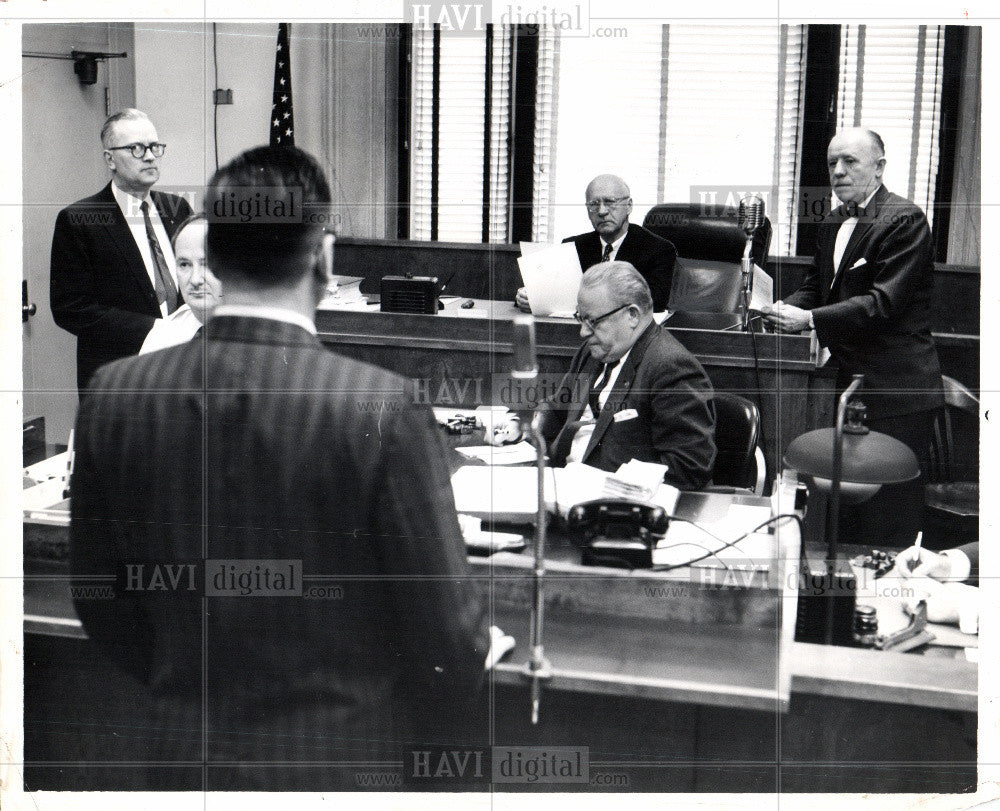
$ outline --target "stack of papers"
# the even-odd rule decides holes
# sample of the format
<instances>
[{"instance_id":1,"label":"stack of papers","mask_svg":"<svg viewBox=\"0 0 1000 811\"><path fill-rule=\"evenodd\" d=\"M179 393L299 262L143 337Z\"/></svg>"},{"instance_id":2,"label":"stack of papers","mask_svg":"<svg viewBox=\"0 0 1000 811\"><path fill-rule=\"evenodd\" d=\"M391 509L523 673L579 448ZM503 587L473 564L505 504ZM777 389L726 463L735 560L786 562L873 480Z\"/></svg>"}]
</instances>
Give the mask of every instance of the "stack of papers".
<instances>
[{"instance_id":1,"label":"stack of papers","mask_svg":"<svg viewBox=\"0 0 1000 811\"><path fill-rule=\"evenodd\" d=\"M521 243L522 255L518 260L519 269L526 289L532 313L537 316L571 317L576 310L577 296L583 272L579 260L579 256L574 243L563 243L541 246L536 243Z\"/></svg>"}]
</instances>

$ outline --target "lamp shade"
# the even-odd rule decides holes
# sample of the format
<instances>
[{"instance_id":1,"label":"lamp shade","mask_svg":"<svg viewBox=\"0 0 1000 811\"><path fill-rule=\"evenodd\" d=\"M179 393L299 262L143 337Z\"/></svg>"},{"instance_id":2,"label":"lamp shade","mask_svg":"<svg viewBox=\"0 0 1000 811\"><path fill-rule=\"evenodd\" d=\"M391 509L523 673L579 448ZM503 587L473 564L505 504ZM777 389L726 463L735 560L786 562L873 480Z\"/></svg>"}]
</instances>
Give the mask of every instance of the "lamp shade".
<instances>
[{"instance_id":1,"label":"lamp shade","mask_svg":"<svg viewBox=\"0 0 1000 811\"><path fill-rule=\"evenodd\" d=\"M891 437L877 432L858 434L844 432L843 437L843 449L841 481L845 484L894 484L909 481L919 476L920 470L915 454L907 445ZM790 443L784 457L784 464L805 474L826 479L833 479L833 461L836 432L835 428L824 428L811 431L801 435Z\"/></svg>"}]
</instances>

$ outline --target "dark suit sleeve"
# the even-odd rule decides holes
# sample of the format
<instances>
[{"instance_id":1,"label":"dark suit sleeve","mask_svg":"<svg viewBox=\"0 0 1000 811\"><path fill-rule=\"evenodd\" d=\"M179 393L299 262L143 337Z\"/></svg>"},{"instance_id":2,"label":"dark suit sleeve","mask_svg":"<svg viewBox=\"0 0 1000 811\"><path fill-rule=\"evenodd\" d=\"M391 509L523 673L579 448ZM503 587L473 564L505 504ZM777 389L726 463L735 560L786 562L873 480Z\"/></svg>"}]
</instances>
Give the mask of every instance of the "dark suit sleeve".
<instances>
[{"instance_id":1,"label":"dark suit sleeve","mask_svg":"<svg viewBox=\"0 0 1000 811\"><path fill-rule=\"evenodd\" d=\"M103 270L96 266L92 249L84 235L89 226L85 219L74 223L74 218L95 218L109 215L105 209L93 207L89 209L71 207L60 212L57 218L52 241L50 267L50 302L55 324L73 334L99 344L134 347L128 354L136 354L153 325L154 317L102 304L97 294L95 276Z\"/></svg>"},{"instance_id":2,"label":"dark suit sleeve","mask_svg":"<svg viewBox=\"0 0 1000 811\"><path fill-rule=\"evenodd\" d=\"M97 424L103 400L99 390L105 388L100 372L94 377L94 396L82 399L75 430L75 460L71 488L70 558L75 590L74 606L88 637L124 670L144 681L148 679L153 635L144 611L135 597L141 592L126 590L120 578L126 553L126 536L122 516L111 514L111 498L102 484L105 480L99 469L102 448L98 437ZM114 588L113 600L108 598L106 591Z\"/></svg>"},{"instance_id":3,"label":"dark suit sleeve","mask_svg":"<svg viewBox=\"0 0 1000 811\"><path fill-rule=\"evenodd\" d=\"M712 386L700 365L692 358L680 358L678 362L658 363L651 367L650 374L638 382L649 388L651 442L662 463L668 464L665 482L683 490L701 489L710 482L716 453L714 437L715 421Z\"/></svg>"},{"instance_id":4,"label":"dark suit sleeve","mask_svg":"<svg viewBox=\"0 0 1000 811\"><path fill-rule=\"evenodd\" d=\"M971 565L971 570L966 582L978 586L979 584L979 542L973 542L956 548L967 556Z\"/></svg>"},{"instance_id":5,"label":"dark suit sleeve","mask_svg":"<svg viewBox=\"0 0 1000 811\"><path fill-rule=\"evenodd\" d=\"M484 597L471 580L464 542L458 525L444 451L430 409L399 401L405 408L392 418L382 417L380 445L381 451L376 477L378 534L377 540L400 616L404 618L402 644L411 683L425 700L443 704L473 699L484 679L484 663L489 646Z\"/></svg>"},{"instance_id":6,"label":"dark suit sleeve","mask_svg":"<svg viewBox=\"0 0 1000 811\"><path fill-rule=\"evenodd\" d=\"M651 251L648 262L644 268L639 268L649 285L655 312L661 312L667 309L676 261L676 249L672 243L663 239L657 239L651 246Z\"/></svg>"},{"instance_id":7,"label":"dark suit sleeve","mask_svg":"<svg viewBox=\"0 0 1000 811\"><path fill-rule=\"evenodd\" d=\"M903 209L886 206L876 216L882 218L891 218L892 225L866 254L868 268L853 270L844 268L841 273L859 272L872 275L872 282L866 291L837 302L813 308L813 316L819 340L824 346L834 346L844 341L856 345L860 338L885 331L906 307L922 280L922 274L932 263L931 238L924 214L914 207ZM841 279L838 284L847 284L847 279Z\"/></svg>"},{"instance_id":8,"label":"dark suit sleeve","mask_svg":"<svg viewBox=\"0 0 1000 811\"><path fill-rule=\"evenodd\" d=\"M820 269L821 251L817 246L812 263L805 273L802 285L793 293L784 299L784 303L801 309L810 310L818 306L822 299L820 291L822 282Z\"/></svg>"}]
</instances>

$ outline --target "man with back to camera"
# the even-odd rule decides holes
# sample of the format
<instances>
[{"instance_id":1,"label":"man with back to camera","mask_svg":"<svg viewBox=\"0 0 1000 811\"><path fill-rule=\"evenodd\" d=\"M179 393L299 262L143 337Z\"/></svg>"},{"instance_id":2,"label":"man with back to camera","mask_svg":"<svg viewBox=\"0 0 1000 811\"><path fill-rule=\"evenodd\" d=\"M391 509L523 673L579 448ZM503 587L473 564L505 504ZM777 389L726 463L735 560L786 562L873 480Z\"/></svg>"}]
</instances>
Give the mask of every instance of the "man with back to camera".
<instances>
[{"instance_id":1,"label":"man with back to camera","mask_svg":"<svg viewBox=\"0 0 1000 811\"><path fill-rule=\"evenodd\" d=\"M299 195L300 223L209 220L207 260L227 293L200 339L99 369L78 414L71 529L72 573L81 579L119 574L129 559L169 565L205 560L204 587L224 588L220 596L185 590L124 589L112 600L77 600L82 627L117 667L108 678L129 683L146 708L129 727L111 725L97 706L87 740L136 735L135 749L148 761L189 761L150 772L148 788L240 790L351 790L362 763L396 761L408 741L453 743L486 728L471 727L489 641L484 602L471 581L438 431L429 407L415 405L403 378L327 351L315 335L314 314L331 276L320 222L329 217L330 189L316 160L293 147L262 147L245 152L215 173L205 196L211 219L214 199L268 194L273 201ZM301 596L228 592L231 572L287 571L289 561L300 567ZM306 599L309 588L340 589L333 597Z\"/></svg>"},{"instance_id":2,"label":"man with back to camera","mask_svg":"<svg viewBox=\"0 0 1000 811\"><path fill-rule=\"evenodd\" d=\"M616 260L629 262L637 269L649 286L655 312L665 312L668 303L676 258L676 251L673 244L641 226L628 222L633 206L629 186L619 177L605 173L594 178L586 188L586 205L588 216L594 227L594 231L567 238L562 242L573 242L577 250L581 267L585 272L597 264ZM519 309L530 313L530 306L525 288L520 288L516 296L516 304Z\"/></svg>"},{"instance_id":3,"label":"man with back to camera","mask_svg":"<svg viewBox=\"0 0 1000 811\"><path fill-rule=\"evenodd\" d=\"M886 160L884 145L879 134L862 127L838 131L828 147L828 169L833 191L843 203L821 223L814 260L799 291L763 310L765 317L786 332L814 328L821 345L828 348L837 366L837 391L845 389L855 372L865 375L859 398L867 406L869 428L900 440L912 449L925 470L935 412L943 405L941 371L931 332L931 297L933 286L933 259L930 231L924 213L910 201L889 192L881 183ZM843 536L859 543L909 546L920 526L923 508L923 477L907 484L884 487L872 500L844 510ZM886 515L893 516L893 529L886 528Z\"/></svg>"},{"instance_id":4,"label":"man with back to camera","mask_svg":"<svg viewBox=\"0 0 1000 811\"><path fill-rule=\"evenodd\" d=\"M593 266L582 278L576 314L583 342L555 394L540 406L539 427L548 444L552 464L558 466L574 460L611 472L632 459L667 465L664 482L684 490L699 489L710 482L716 453L714 437L715 417L712 387L699 361L652 318L653 306L648 286L639 272L627 262L614 261Z\"/></svg>"},{"instance_id":5,"label":"man with back to camera","mask_svg":"<svg viewBox=\"0 0 1000 811\"><path fill-rule=\"evenodd\" d=\"M121 357L137 354L157 318L165 318L182 305L170 241L177 226L193 213L185 198L150 190L159 178L159 160L166 150L147 114L128 108L109 117L100 132L104 159L112 178L103 190L62 210L57 217L52 240L50 268L50 302L55 324L77 336L77 387L82 393L94 371L101 365Z\"/></svg>"}]
</instances>

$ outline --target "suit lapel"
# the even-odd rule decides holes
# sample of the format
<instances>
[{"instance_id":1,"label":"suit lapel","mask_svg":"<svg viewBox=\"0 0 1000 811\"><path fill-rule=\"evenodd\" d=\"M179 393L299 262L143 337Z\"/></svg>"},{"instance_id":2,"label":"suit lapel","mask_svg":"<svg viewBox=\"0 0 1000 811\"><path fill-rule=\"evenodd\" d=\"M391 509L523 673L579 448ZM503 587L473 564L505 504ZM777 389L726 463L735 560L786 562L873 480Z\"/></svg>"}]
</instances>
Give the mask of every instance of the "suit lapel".
<instances>
[{"instance_id":1,"label":"suit lapel","mask_svg":"<svg viewBox=\"0 0 1000 811\"><path fill-rule=\"evenodd\" d=\"M636 241L633 237L635 227L633 223L629 223L626 234L615 256L616 261L626 261L634 264L634 259L637 252L635 249Z\"/></svg>"},{"instance_id":2,"label":"suit lapel","mask_svg":"<svg viewBox=\"0 0 1000 811\"><path fill-rule=\"evenodd\" d=\"M129 225L111 190L110 182L102 194L102 204L106 204L111 214L112 221L101 223L108 242L115 245L126 266L132 270L128 275L132 278L144 300L155 299L155 292L136 242L132 235Z\"/></svg>"},{"instance_id":3,"label":"suit lapel","mask_svg":"<svg viewBox=\"0 0 1000 811\"><path fill-rule=\"evenodd\" d=\"M599 444L632 387L640 363L648 346L659 330L659 326L652 322L632 348L601 411L583 457L584 463Z\"/></svg>"},{"instance_id":4,"label":"suit lapel","mask_svg":"<svg viewBox=\"0 0 1000 811\"><path fill-rule=\"evenodd\" d=\"M851 267L856 258L859 246L863 241L873 226L882 203L888 193L883 184L872 198L863 216L859 218L854 228L830 286L831 292L835 287L842 277L842 273L845 268Z\"/></svg>"}]
</instances>

